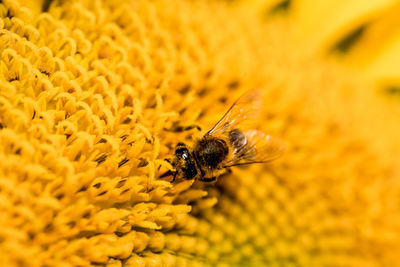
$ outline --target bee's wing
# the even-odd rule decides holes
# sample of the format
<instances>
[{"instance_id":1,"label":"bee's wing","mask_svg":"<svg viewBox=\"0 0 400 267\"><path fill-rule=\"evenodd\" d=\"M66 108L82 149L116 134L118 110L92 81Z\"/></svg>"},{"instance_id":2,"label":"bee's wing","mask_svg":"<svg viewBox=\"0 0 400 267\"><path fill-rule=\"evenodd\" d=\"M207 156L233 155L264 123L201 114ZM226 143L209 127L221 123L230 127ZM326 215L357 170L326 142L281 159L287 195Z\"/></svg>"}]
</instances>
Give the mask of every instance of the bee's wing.
<instances>
[{"instance_id":1,"label":"bee's wing","mask_svg":"<svg viewBox=\"0 0 400 267\"><path fill-rule=\"evenodd\" d=\"M206 135L216 135L223 134L230 136L231 130L238 130L245 135L246 139L245 141L239 141L242 147L236 153L232 155L232 159L224 164L224 167L228 167L246 164L267 162L275 159L281 155L285 146L283 142L268 135L260 131L253 130L253 127L261 111L263 105L262 98L262 92L259 88L254 90L250 90L243 94L230 108L222 118Z\"/></svg>"},{"instance_id":2,"label":"bee's wing","mask_svg":"<svg viewBox=\"0 0 400 267\"><path fill-rule=\"evenodd\" d=\"M229 131L236 128L245 129L250 129L253 124L258 117L261 111L263 105L262 100L262 91L259 89L254 89L246 92L235 102L221 119L206 135L212 135L220 133L229 133Z\"/></svg>"},{"instance_id":3,"label":"bee's wing","mask_svg":"<svg viewBox=\"0 0 400 267\"><path fill-rule=\"evenodd\" d=\"M247 144L245 148L236 154L233 155L232 160L228 161L224 166L225 168L233 166L240 165L255 163L262 163L271 161L277 158L282 154L285 149L285 145L282 141L264 133L260 131L254 130L250 130L244 133L247 139Z\"/></svg>"}]
</instances>

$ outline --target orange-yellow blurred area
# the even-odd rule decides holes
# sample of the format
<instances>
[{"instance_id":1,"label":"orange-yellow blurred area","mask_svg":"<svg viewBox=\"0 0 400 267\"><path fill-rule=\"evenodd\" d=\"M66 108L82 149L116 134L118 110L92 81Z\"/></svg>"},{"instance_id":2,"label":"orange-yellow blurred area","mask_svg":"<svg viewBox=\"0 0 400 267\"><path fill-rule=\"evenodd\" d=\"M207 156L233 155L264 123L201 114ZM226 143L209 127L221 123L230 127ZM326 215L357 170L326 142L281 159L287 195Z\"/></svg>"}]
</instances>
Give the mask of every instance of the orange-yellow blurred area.
<instances>
[{"instance_id":1,"label":"orange-yellow blurred area","mask_svg":"<svg viewBox=\"0 0 400 267\"><path fill-rule=\"evenodd\" d=\"M392 0L355 1L265 0L148 1L142 0L114 1L110 0L38 1L2 0L0 8L0 266L7 266L372 266L400 266L397 259L400 248L400 111L400 3ZM163 159L173 156L176 142L192 143L193 137L202 135L216 123L239 95L253 87L264 90L264 108L256 128L285 141L287 147L283 156L271 163L232 168L232 172L222 176L213 184L181 179L171 183L172 177L160 178L160 174L173 167ZM195 124L201 126L202 132L191 130L177 133L170 130Z\"/></svg>"}]
</instances>

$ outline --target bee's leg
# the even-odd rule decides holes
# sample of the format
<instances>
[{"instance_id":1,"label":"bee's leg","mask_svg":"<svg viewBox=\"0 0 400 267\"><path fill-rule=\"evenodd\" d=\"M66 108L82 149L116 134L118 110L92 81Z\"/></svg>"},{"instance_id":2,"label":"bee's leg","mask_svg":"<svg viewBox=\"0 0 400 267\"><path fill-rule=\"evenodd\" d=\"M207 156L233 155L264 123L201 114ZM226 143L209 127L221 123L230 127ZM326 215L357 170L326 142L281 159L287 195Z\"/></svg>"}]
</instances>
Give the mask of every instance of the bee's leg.
<instances>
[{"instance_id":1,"label":"bee's leg","mask_svg":"<svg viewBox=\"0 0 400 267\"><path fill-rule=\"evenodd\" d=\"M164 130L168 131L177 132L182 132L194 129L198 129L196 130L200 131L202 130L200 126L193 124L195 125L183 126L176 126L169 129L164 128Z\"/></svg>"},{"instance_id":2,"label":"bee's leg","mask_svg":"<svg viewBox=\"0 0 400 267\"><path fill-rule=\"evenodd\" d=\"M167 171L161 175L160 174L159 178L163 178L168 176L175 175L176 172L171 172L173 171L169 170Z\"/></svg>"},{"instance_id":3,"label":"bee's leg","mask_svg":"<svg viewBox=\"0 0 400 267\"><path fill-rule=\"evenodd\" d=\"M175 172L173 176L173 178L171 182L173 183L174 182L177 175L177 172Z\"/></svg>"},{"instance_id":4,"label":"bee's leg","mask_svg":"<svg viewBox=\"0 0 400 267\"><path fill-rule=\"evenodd\" d=\"M177 171L175 170L176 171L167 170L166 172L159 176L159 178L163 178L169 176L173 176L173 178L172 182L174 182L177 175ZM174 163L169 158L166 158L163 160L167 162L174 167ZM160 167L158 169L162 168L161 167L161 164Z\"/></svg>"},{"instance_id":5,"label":"bee's leg","mask_svg":"<svg viewBox=\"0 0 400 267\"><path fill-rule=\"evenodd\" d=\"M216 180L216 177L207 178L203 177L199 179L200 181L207 182L212 182Z\"/></svg>"}]
</instances>

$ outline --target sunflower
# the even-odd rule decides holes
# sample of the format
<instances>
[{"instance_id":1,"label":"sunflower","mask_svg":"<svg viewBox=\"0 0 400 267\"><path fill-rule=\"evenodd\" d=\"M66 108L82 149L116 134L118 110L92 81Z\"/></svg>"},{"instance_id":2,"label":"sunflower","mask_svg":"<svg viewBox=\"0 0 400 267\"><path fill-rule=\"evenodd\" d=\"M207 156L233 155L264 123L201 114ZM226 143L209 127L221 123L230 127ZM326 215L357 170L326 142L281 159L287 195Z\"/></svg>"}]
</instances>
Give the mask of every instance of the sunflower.
<instances>
[{"instance_id":1,"label":"sunflower","mask_svg":"<svg viewBox=\"0 0 400 267\"><path fill-rule=\"evenodd\" d=\"M398 266L398 252L400 248L400 128L398 122L400 108L400 38L398 33L400 6L396 1L281 1L164 0L94 1L30 1L2 0L0 7L0 266L355 266ZM263 89L264 107L257 128L285 141L288 146L283 156L270 164L235 167L212 184L189 180L172 180L160 175L173 167L163 159L171 156L177 141L190 143L197 134L196 129L176 133L172 129L196 124L209 130L239 95L253 88Z\"/></svg>"}]
</instances>

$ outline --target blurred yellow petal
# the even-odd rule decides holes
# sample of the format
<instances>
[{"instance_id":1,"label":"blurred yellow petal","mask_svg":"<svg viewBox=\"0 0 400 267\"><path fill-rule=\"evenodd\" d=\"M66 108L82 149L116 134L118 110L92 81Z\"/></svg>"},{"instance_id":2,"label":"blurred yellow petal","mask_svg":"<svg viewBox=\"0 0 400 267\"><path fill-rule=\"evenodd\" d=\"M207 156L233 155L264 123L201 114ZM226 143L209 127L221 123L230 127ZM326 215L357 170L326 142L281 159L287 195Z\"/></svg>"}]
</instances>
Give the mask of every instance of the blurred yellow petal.
<instances>
[{"instance_id":1,"label":"blurred yellow petal","mask_svg":"<svg viewBox=\"0 0 400 267\"><path fill-rule=\"evenodd\" d=\"M400 24L400 20L399 16L400 12L400 6L397 5L389 10L381 17L368 24L360 38L355 43L351 49L350 53L346 56L346 64L351 67L355 67L360 72L364 73L365 76L373 80L381 87L399 86L400 73L397 67L397 63L400 55L400 33L399 28Z\"/></svg>"},{"instance_id":2,"label":"blurred yellow petal","mask_svg":"<svg viewBox=\"0 0 400 267\"><path fill-rule=\"evenodd\" d=\"M375 0L371 1L355 0L349 1L343 0L339 1L335 0L321 1L303 0L293 2L293 11L294 23L300 39L296 41L300 43L302 49L306 49L318 53L323 53L332 48L336 43L359 27L382 16L398 2L394 0Z\"/></svg>"}]
</instances>

